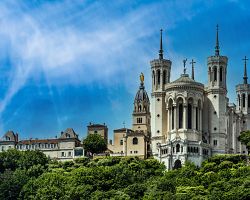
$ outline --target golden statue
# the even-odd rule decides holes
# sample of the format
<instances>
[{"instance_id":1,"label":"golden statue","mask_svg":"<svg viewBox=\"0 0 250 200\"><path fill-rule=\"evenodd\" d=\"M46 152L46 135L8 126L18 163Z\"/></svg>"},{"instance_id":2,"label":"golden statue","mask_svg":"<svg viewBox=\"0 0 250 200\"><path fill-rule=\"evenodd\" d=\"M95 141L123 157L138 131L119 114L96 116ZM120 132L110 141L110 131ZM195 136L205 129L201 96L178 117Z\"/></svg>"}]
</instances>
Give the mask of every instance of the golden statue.
<instances>
[{"instance_id":1,"label":"golden statue","mask_svg":"<svg viewBox=\"0 0 250 200\"><path fill-rule=\"evenodd\" d=\"M140 80L143 84L144 80L144 74L142 72L140 75Z\"/></svg>"}]
</instances>

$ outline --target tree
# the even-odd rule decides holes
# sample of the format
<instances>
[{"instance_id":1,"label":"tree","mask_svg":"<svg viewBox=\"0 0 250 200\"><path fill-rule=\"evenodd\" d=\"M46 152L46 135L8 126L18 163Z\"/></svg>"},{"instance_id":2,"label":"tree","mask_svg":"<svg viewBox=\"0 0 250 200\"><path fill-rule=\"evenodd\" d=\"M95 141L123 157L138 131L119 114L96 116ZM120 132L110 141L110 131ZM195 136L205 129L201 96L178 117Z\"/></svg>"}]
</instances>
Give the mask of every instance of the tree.
<instances>
[{"instance_id":1,"label":"tree","mask_svg":"<svg viewBox=\"0 0 250 200\"><path fill-rule=\"evenodd\" d=\"M87 152L96 153L100 153L104 152L107 148L107 145L105 141L100 135L96 134L89 134L86 139L83 140L84 151L85 150Z\"/></svg>"},{"instance_id":2,"label":"tree","mask_svg":"<svg viewBox=\"0 0 250 200\"><path fill-rule=\"evenodd\" d=\"M239 141L245 145L246 145L246 147L249 155L250 145L250 131L248 130L249 131L245 131L241 132L240 136L238 138Z\"/></svg>"}]
</instances>

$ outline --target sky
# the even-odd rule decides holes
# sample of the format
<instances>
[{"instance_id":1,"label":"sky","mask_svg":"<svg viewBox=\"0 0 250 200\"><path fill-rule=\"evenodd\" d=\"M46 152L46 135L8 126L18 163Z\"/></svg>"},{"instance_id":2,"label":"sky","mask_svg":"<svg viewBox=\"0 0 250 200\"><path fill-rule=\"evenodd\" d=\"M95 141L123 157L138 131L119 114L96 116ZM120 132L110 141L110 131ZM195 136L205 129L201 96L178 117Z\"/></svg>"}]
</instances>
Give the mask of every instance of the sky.
<instances>
[{"instance_id":1,"label":"sky","mask_svg":"<svg viewBox=\"0 0 250 200\"><path fill-rule=\"evenodd\" d=\"M151 90L151 76L150 61L158 57L160 29L163 29L163 37L164 57L172 61L171 81L177 79L183 71L182 59L188 58L188 64L193 58L196 62L195 67L195 80L207 84L207 56L214 55L216 23L219 25L220 54L229 57L227 72L228 88L228 95L231 103L236 101L235 86L243 81L243 56L250 56L250 2L246 0L209 0L205 1L201 0L106 0L93 1L83 0L31 0L27 1L11 0L1 0L0 5L0 135L4 135L5 131L12 130L18 132L21 139L34 138L53 138L68 127L73 128L80 138L86 137L88 123L106 123L109 129L109 136L112 140L113 130L125 126L130 128L132 124L132 113L134 97L139 87L139 76L142 71L145 76L145 87L150 97ZM187 73L191 72L189 64Z\"/></svg>"}]
</instances>

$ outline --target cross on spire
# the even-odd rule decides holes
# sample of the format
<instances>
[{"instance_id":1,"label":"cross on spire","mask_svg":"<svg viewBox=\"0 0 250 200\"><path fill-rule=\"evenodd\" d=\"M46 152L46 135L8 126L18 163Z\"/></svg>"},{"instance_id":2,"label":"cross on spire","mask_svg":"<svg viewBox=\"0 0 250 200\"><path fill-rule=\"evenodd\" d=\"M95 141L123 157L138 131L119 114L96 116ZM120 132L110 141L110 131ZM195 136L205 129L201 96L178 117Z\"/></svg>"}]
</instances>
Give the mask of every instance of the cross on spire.
<instances>
[{"instance_id":1,"label":"cross on spire","mask_svg":"<svg viewBox=\"0 0 250 200\"><path fill-rule=\"evenodd\" d=\"M242 59L244 62L244 74L243 81L244 79L244 84L248 84L247 79L248 79L247 74L247 63L248 59L245 55L244 59Z\"/></svg>"},{"instance_id":2,"label":"cross on spire","mask_svg":"<svg viewBox=\"0 0 250 200\"><path fill-rule=\"evenodd\" d=\"M215 53L216 56L219 56L219 48L220 50L219 43L219 27L217 23L216 28L216 40Z\"/></svg>"},{"instance_id":3,"label":"cross on spire","mask_svg":"<svg viewBox=\"0 0 250 200\"><path fill-rule=\"evenodd\" d=\"M196 62L192 59L193 60L189 63L192 65L192 78L194 81L194 65Z\"/></svg>"},{"instance_id":4,"label":"cross on spire","mask_svg":"<svg viewBox=\"0 0 250 200\"><path fill-rule=\"evenodd\" d=\"M186 65L187 59L185 59L183 60L184 70L184 74L186 74Z\"/></svg>"},{"instance_id":5,"label":"cross on spire","mask_svg":"<svg viewBox=\"0 0 250 200\"><path fill-rule=\"evenodd\" d=\"M159 59L163 59L163 50L162 37L162 31L163 31L161 28L160 33L160 46L159 55Z\"/></svg>"}]
</instances>

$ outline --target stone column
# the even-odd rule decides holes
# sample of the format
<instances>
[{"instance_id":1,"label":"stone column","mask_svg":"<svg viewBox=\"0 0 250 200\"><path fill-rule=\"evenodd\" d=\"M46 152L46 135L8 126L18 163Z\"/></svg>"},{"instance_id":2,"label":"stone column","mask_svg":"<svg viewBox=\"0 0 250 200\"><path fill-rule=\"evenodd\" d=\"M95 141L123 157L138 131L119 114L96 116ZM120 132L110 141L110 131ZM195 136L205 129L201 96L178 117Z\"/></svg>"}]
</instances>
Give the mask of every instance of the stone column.
<instances>
[{"instance_id":1,"label":"stone column","mask_svg":"<svg viewBox=\"0 0 250 200\"><path fill-rule=\"evenodd\" d=\"M192 129L195 130L196 130L196 110L197 106L195 105L193 105L193 110L192 108L193 112L192 110L193 113L192 118L193 118L192 123Z\"/></svg>"},{"instance_id":2,"label":"stone column","mask_svg":"<svg viewBox=\"0 0 250 200\"><path fill-rule=\"evenodd\" d=\"M174 109L174 129L177 130L177 112L176 105L173 105Z\"/></svg>"},{"instance_id":3,"label":"stone column","mask_svg":"<svg viewBox=\"0 0 250 200\"><path fill-rule=\"evenodd\" d=\"M183 128L186 129L187 129L187 104L183 104L183 123L184 121Z\"/></svg>"},{"instance_id":4,"label":"stone column","mask_svg":"<svg viewBox=\"0 0 250 200\"><path fill-rule=\"evenodd\" d=\"M168 110L168 123L169 124L168 127L168 131L171 131L172 129L172 125L171 121L172 115L171 114L172 110L171 107L166 109Z\"/></svg>"},{"instance_id":5,"label":"stone column","mask_svg":"<svg viewBox=\"0 0 250 200\"><path fill-rule=\"evenodd\" d=\"M199 116L198 114L199 118L198 120L199 124L199 129L201 133L202 131L202 127L203 129L202 124L202 109L203 111L202 106L199 110L198 108Z\"/></svg>"}]
</instances>

